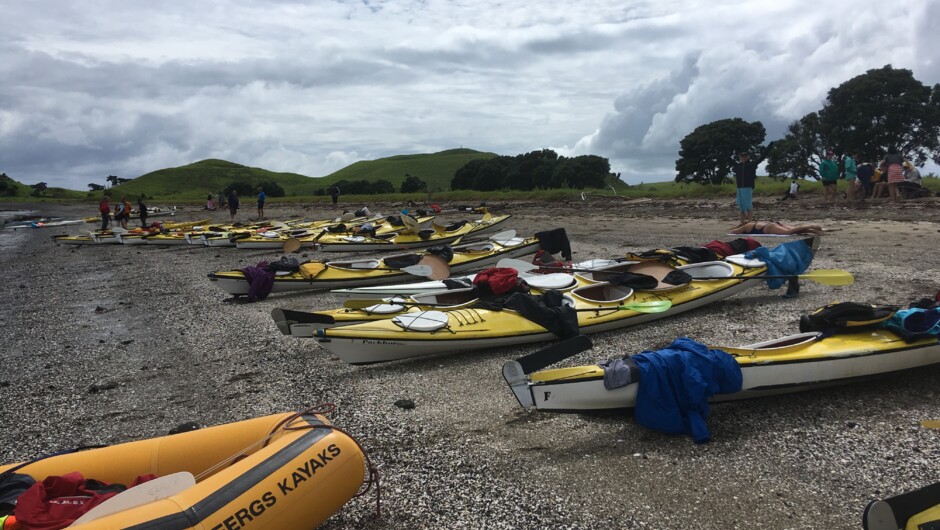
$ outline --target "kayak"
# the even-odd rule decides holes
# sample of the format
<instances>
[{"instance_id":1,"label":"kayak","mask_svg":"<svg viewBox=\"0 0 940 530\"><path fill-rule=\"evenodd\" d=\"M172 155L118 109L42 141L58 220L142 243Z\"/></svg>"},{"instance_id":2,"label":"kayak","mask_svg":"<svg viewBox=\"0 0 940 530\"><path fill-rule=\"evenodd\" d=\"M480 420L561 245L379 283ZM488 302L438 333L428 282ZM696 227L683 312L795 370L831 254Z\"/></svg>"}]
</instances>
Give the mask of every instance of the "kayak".
<instances>
[{"instance_id":1,"label":"kayak","mask_svg":"<svg viewBox=\"0 0 940 530\"><path fill-rule=\"evenodd\" d=\"M313 248L319 239L327 233L337 235L357 235L356 228L366 223L372 224L376 235L388 234L404 228L404 225L395 225L380 215L370 218L355 219L348 221L324 221L308 226L299 226L286 230L275 230L259 231L246 237L235 236L236 248L257 250L258 249L281 250L288 241L295 239L299 244L299 248ZM426 216L415 219L419 226L430 225L434 216Z\"/></svg>"},{"instance_id":2,"label":"kayak","mask_svg":"<svg viewBox=\"0 0 940 530\"><path fill-rule=\"evenodd\" d=\"M331 290L331 294L340 299L379 299L397 297L409 297L442 291L448 289L448 284L439 280L424 281L400 284L358 287ZM591 277L580 273L570 274L561 272L545 273L520 272L519 277L525 280L530 286L539 290L568 290L578 285L581 281ZM592 259L573 264L573 268L603 268L623 265L625 262L609 259ZM472 283L476 275L472 274L464 276L450 278L456 283L468 285ZM497 261L496 267L510 266Z\"/></svg>"},{"instance_id":3,"label":"kayak","mask_svg":"<svg viewBox=\"0 0 940 530\"><path fill-rule=\"evenodd\" d=\"M455 243L464 237L473 234L474 236L493 231L510 218L511 214L496 216L486 212L480 220L461 222L445 226L437 225L427 229L411 229L384 234L378 234L374 237L361 235L326 234L319 238L315 246L317 250L328 252L386 252L396 249L410 249ZM408 219L407 215L402 217L403 220Z\"/></svg>"},{"instance_id":4,"label":"kayak","mask_svg":"<svg viewBox=\"0 0 940 530\"><path fill-rule=\"evenodd\" d=\"M276 293L306 290L319 290L343 287L394 283L411 276L401 265L395 266L395 262L408 262L408 257L422 258L429 254L425 250L414 253L401 253L379 258L318 261L311 260L300 264L299 270L294 272L280 271L275 275L271 292ZM448 264L451 272L469 270L486 267L505 257L518 257L535 253L539 247L539 241L535 238L510 237L500 240L493 239L453 246L453 256ZM208 279L215 285L230 294L237 296L248 294L250 285L242 269L208 273Z\"/></svg>"},{"instance_id":5,"label":"kayak","mask_svg":"<svg viewBox=\"0 0 940 530\"><path fill-rule=\"evenodd\" d=\"M355 495L366 480L367 459L356 441L317 413L284 413L112 446L68 453L32 461L15 470L37 481L78 471L86 479L93 479L107 483L131 485L139 475L155 474L158 478L127 489L97 505L69 527L79 529L158 528L185 529L235 528L244 529L317 527ZM24 509L17 514L22 520L33 511ZM20 465L0 466L0 472ZM12 527L12 521L6 520L6 528Z\"/></svg>"},{"instance_id":6,"label":"kayak","mask_svg":"<svg viewBox=\"0 0 940 530\"><path fill-rule=\"evenodd\" d=\"M709 401L728 401L801 391L807 389L853 382L863 378L940 363L940 344L936 337L908 342L889 330L878 330L831 335L818 332L800 333L765 342L734 347L708 346L726 352L734 357L741 369L743 384L739 392L714 395ZM509 361L503 365L503 375L520 404L525 408L560 411L634 408L638 386L641 381L607 391L604 382L605 368L599 365L591 365L536 371L526 369L527 363L538 363L538 354L533 358Z\"/></svg>"},{"instance_id":7,"label":"kayak","mask_svg":"<svg viewBox=\"0 0 940 530\"><path fill-rule=\"evenodd\" d=\"M470 307L450 311L428 310L413 308L390 319L346 326L316 330L314 337L320 346L350 364L365 364L398 360L450 352L475 350L555 340L557 335L515 311L506 309L500 311ZM564 294L565 304L575 308L580 333L589 334L627 327L674 315L713 303L738 293L760 282L747 279L759 278L768 271L765 263L749 267L732 262L724 261L705 262L676 267L656 261L657 270L648 262L638 263L644 274L657 278L655 287L640 290L604 282L597 282L575 288ZM661 279L677 269L691 276L691 280L679 285L665 284ZM649 312L630 308L665 302L667 307L664 311ZM306 336L306 330L301 327L296 336ZM287 329L294 336L294 325Z\"/></svg>"},{"instance_id":8,"label":"kayak","mask_svg":"<svg viewBox=\"0 0 940 530\"><path fill-rule=\"evenodd\" d=\"M306 312L277 308L272 311L272 317L284 335L312 337L317 329L324 329L337 326L343 326L392 318L407 311L413 307L422 310L453 311L472 308L480 299L476 290L470 287L465 287L414 294L408 297L394 296L380 300L362 301L363 307L350 301L345 304L356 306L324 311ZM550 289L568 291L578 286L579 282L575 276L563 273L549 274L520 274L532 292L538 294ZM472 279L477 275L472 275L463 280L457 280L462 284L466 283L472 285Z\"/></svg>"},{"instance_id":9,"label":"kayak","mask_svg":"<svg viewBox=\"0 0 940 530\"><path fill-rule=\"evenodd\" d=\"M866 507L863 513L863 529L868 530L927 530L938 527L940 523L940 483L934 483L922 488L881 500L871 501Z\"/></svg>"}]
</instances>

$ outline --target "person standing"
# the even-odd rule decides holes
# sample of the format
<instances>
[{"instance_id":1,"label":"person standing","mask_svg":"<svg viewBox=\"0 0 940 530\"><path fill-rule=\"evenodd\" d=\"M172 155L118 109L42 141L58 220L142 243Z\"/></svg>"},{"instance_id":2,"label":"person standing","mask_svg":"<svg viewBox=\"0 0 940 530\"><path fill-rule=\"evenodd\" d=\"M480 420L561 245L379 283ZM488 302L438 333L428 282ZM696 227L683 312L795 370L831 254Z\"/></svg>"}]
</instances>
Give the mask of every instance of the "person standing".
<instances>
[{"instance_id":1,"label":"person standing","mask_svg":"<svg viewBox=\"0 0 940 530\"><path fill-rule=\"evenodd\" d=\"M770 142L766 148L762 149L762 154L754 160L751 160L750 153L745 152L741 153L737 159L732 158L732 170L735 176L735 180L737 191L736 201L740 211L740 220L742 225L753 220L753 190L755 186L757 168L764 159L772 147L774 142Z\"/></svg>"},{"instance_id":2,"label":"person standing","mask_svg":"<svg viewBox=\"0 0 940 530\"><path fill-rule=\"evenodd\" d=\"M221 209L225 207L225 197L222 191L219 191L217 195L217 209L221 210Z\"/></svg>"},{"instance_id":3,"label":"person standing","mask_svg":"<svg viewBox=\"0 0 940 530\"><path fill-rule=\"evenodd\" d=\"M142 201L144 201L144 196L140 196L137 203L138 205L139 216L141 224L141 228L146 228L147 224L148 211L146 204Z\"/></svg>"},{"instance_id":4,"label":"person standing","mask_svg":"<svg viewBox=\"0 0 940 530\"><path fill-rule=\"evenodd\" d=\"M887 175L887 179L890 202L894 203L898 203L900 199L899 196L898 184L904 182L903 165L904 160L898 152L897 148L893 146L888 148L888 152L881 164L883 170Z\"/></svg>"},{"instance_id":5,"label":"person standing","mask_svg":"<svg viewBox=\"0 0 940 530\"><path fill-rule=\"evenodd\" d=\"M235 191L233 188L229 193L228 200L228 204L231 217L231 222L234 223L235 216L239 207L239 201L236 189Z\"/></svg>"},{"instance_id":6,"label":"person standing","mask_svg":"<svg viewBox=\"0 0 940 530\"><path fill-rule=\"evenodd\" d=\"M123 212L123 216L121 221L121 225L126 231L128 224L130 217L131 207L131 203L126 200L126 196L121 198Z\"/></svg>"},{"instance_id":7,"label":"person standing","mask_svg":"<svg viewBox=\"0 0 940 530\"><path fill-rule=\"evenodd\" d=\"M819 174L823 185L824 193L824 199L827 204L832 204L837 200L839 171L838 166L834 159L834 154L830 149L822 158L819 165Z\"/></svg>"},{"instance_id":8,"label":"person standing","mask_svg":"<svg viewBox=\"0 0 940 530\"><path fill-rule=\"evenodd\" d=\"M110 220L110 211L109 198L106 194L102 200L99 204L99 211L101 215L102 221L101 231L105 231L108 227L108 224Z\"/></svg>"},{"instance_id":9,"label":"person standing","mask_svg":"<svg viewBox=\"0 0 940 530\"><path fill-rule=\"evenodd\" d=\"M333 205L336 206L338 201L338 198L340 194L340 188L335 183L330 189L330 193L332 200Z\"/></svg>"},{"instance_id":10,"label":"person standing","mask_svg":"<svg viewBox=\"0 0 940 530\"><path fill-rule=\"evenodd\" d=\"M846 198L851 201L856 200L857 178L857 174L858 170L856 161L850 154L846 153L843 158L844 174L847 185L846 194Z\"/></svg>"},{"instance_id":11,"label":"person standing","mask_svg":"<svg viewBox=\"0 0 940 530\"><path fill-rule=\"evenodd\" d=\"M258 220L264 220L264 205L266 197L262 187L258 187L258 196L257 200L258 216Z\"/></svg>"},{"instance_id":12,"label":"person standing","mask_svg":"<svg viewBox=\"0 0 940 530\"><path fill-rule=\"evenodd\" d=\"M857 179L858 185L856 193L856 197L859 201L863 201L872 194L872 179L874 175L874 169L871 163L867 162L862 163L857 165ZM853 156L856 161L861 160L858 153Z\"/></svg>"}]
</instances>

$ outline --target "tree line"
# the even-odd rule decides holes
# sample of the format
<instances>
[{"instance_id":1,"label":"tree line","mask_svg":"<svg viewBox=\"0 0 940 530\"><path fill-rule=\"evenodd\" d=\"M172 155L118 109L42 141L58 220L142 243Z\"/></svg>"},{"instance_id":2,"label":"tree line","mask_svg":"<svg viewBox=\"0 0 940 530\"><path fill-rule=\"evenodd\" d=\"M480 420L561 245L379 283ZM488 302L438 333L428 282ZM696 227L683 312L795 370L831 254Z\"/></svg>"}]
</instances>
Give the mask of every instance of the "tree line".
<instances>
[{"instance_id":1,"label":"tree line","mask_svg":"<svg viewBox=\"0 0 940 530\"><path fill-rule=\"evenodd\" d=\"M607 179L611 177L609 160L595 155L586 155L574 157L566 157L560 156L552 150L544 149L514 156L499 156L489 159L472 160L457 170L450 184L453 190L466 190L489 191L509 189L518 190L569 188L577 189L606 187Z\"/></svg>"},{"instance_id":2,"label":"tree line","mask_svg":"<svg viewBox=\"0 0 940 530\"><path fill-rule=\"evenodd\" d=\"M878 163L890 147L896 147L899 154L919 167L929 160L940 163L940 84L929 87L916 80L910 70L886 67L870 70L830 90L821 109L808 114L790 124L784 137L773 141L770 149L764 146L766 131L761 121L748 122L740 118L723 119L700 126L681 140L675 181L720 184L731 179L731 169L734 156L746 152L759 157L766 157L768 173L777 178L821 179L817 168L826 151L831 150L838 155L846 154L857 155L856 161Z\"/></svg>"}]
</instances>

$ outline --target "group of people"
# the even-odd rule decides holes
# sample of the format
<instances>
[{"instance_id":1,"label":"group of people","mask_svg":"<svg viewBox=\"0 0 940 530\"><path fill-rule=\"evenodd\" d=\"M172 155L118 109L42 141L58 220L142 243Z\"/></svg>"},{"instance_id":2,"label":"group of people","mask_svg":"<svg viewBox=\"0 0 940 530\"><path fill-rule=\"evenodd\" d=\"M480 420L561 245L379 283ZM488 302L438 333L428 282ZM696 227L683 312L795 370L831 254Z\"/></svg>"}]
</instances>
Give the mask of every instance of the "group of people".
<instances>
[{"instance_id":1,"label":"group of people","mask_svg":"<svg viewBox=\"0 0 940 530\"><path fill-rule=\"evenodd\" d=\"M231 189L227 196L219 191L217 202L211 193L207 196L207 204L206 208L209 210L220 210L227 205L230 213L231 222L234 222L237 212L240 207L240 202L238 194L235 189ZM258 211L258 220L264 220L264 207L266 199L266 195L262 187L258 187L257 207Z\"/></svg>"},{"instance_id":2,"label":"group of people","mask_svg":"<svg viewBox=\"0 0 940 530\"><path fill-rule=\"evenodd\" d=\"M832 150L827 150L821 159L818 169L823 188L824 201L828 204L833 204L838 201L838 181L843 178L848 185L845 191L845 198L851 201L863 201L867 198L879 198L887 194L890 202L897 203L902 199L901 187L906 186L916 189L922 187L922 178L919 171L910 161L906 161L898 152L897 147L890 147L886 155L877 167L867 162L859 163L860 158L858 153L846 153L841 158L841 166ZM757 168L772 148L773 141L753 157L747 152L732 158L732 169L734 173L737 191L736 202L740 211L740 224L744 224L753 221L753 193ZM800 186L798 180L794 178L781 200L795 199Z\"/></svg>"},{"instance_id":3,"label":"group of people","mask_svg":"<svg viewBox=\"0 0 940 530\"><path fill-rule=\"evenodd\" d=\"M824 198L829 205L838 201L838 180L843 177L847 184L845 195L846 199L852 201L863 201L867 198L881 198L887 193L890 203L898 203L902 198L901 188L906 185L917 187L922 186L922 178L919 171L910 161L904 160L895 147L891 147L876 169L873 164L866 162L859 163L860 157L858 153L843 155L841 160L843 168L841 172L833 150L827 151L819 165L819 172L824 188Z\"/></svg>"},{"instance_id":4,"label":"group of people","mask_svg":"<svg viewBox=\"0 0 940 530\"><path fill-rule=\"evenodd\" d=\"M131 204L123 195L115 206L113 220L118 223L123 229L127 230L131 212ZM111 220L111 207L109 201L109 197L105 195L99 205L99 210L102 220L101 231L107 230ZM147 224L148 210L142 195L137 201L139 218L141 223L141 227L145 228Z\"/></svg>"}]
</instances>

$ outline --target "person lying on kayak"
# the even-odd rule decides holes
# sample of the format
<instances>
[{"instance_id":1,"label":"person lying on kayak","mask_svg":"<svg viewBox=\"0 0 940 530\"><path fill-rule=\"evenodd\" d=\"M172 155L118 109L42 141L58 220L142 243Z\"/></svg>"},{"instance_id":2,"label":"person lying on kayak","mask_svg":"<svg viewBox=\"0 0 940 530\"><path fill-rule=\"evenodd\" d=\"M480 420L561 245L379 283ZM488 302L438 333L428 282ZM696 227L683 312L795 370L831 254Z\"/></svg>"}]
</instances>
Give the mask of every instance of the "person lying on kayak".
<instances>
[{"instance_id":1,"label":"person lying on kayak","mask_svg":"<svg viewBox=\"0 0 940 530\"><path fill-rule=\"evenodd\" d=\"M825 231L818 225L801 225L793 226L774 221L764 222L760 220L755 222L748 222L731 229L729 233L736 234L750 234L754 235L767 234L789 235L800 234L807 234L822 235Z\"/></svg>"}]
</instances>

